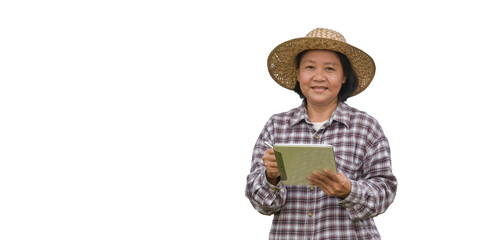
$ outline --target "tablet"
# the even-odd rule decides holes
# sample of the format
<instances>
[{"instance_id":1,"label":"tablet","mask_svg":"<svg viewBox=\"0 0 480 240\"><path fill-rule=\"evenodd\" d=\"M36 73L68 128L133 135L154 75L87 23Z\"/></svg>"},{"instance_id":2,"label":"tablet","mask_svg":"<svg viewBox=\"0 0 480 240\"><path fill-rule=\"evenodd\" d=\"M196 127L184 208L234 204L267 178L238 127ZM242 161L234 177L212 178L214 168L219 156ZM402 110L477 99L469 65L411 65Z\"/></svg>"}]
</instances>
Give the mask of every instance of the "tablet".
<instances>
[{"instance_id":1,"label":"tablet","mask_svg":"<svg viewBox=\"0 0 480 240\"><path fill-rule=\"evenodd\" d=\"M323 169L327 169L336 172L336 166L333 146L322 144L274 144L274 151L282 182L288 185L310 185L310 181L306 178L311 175L313 171L323 172Z\"/></svg>"}]
</instances>

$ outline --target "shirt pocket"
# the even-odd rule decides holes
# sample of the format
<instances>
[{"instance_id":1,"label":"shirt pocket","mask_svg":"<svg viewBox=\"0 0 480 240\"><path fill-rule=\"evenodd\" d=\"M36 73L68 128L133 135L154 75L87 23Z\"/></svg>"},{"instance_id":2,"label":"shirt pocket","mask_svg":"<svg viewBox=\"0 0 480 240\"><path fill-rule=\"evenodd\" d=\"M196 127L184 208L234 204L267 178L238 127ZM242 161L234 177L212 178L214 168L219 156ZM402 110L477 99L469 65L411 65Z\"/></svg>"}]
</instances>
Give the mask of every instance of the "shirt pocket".
<instances>
[{"instance_id":1,"label":"shirt pocket","mask_svg":"<svg viewBox=\"0 0 480 240\"><path fill-rule=\"evenodd\" d=\"M337 171L342 173L350 179L353 180L357 180L361 177L363 169L363 165L361 161L355 157L342 154L335 154L335 158Z\"/></svg>"}]
</instances>

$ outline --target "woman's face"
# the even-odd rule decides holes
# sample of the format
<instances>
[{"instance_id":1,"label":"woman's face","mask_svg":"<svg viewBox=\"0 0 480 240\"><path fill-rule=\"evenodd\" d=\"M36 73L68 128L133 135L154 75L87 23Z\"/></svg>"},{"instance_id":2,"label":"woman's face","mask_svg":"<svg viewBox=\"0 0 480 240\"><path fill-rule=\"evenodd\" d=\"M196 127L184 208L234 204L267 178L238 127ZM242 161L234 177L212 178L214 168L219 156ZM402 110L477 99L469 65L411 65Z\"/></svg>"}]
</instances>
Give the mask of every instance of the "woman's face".
<instances>
[{"instance_id":1,"label":"woman's face","mask_svg":"<svg viewBox=\"0 0 480 240\"><path fill-rule=\"evenodd\" d=\"M337 104L338 100L338 94L343 84L346 80L346 76L344 76L342 66L339 57L335 52L327 50L309 50L302 56L297 73L300 88L307 100L307 103L318 106L328 106L331 104Z\"/></svg>"}]
</instances>

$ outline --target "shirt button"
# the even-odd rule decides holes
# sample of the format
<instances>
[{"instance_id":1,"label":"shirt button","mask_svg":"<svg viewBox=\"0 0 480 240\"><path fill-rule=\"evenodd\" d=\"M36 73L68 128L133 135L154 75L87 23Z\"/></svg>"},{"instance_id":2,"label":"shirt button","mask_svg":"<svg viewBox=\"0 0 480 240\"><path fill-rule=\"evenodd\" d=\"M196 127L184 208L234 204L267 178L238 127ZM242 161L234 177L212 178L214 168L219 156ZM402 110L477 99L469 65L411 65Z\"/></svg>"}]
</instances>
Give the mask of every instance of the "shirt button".
<instances>
[{"instance_id":1,"label":"shirt button","mask_svg":"<svg viewBox=\"0 0 480 240\"><path fill-rule=\"evenodd\" d=\"M315 140L318 140L319 138L318 134L317 136L316 134L314 137Z\"/></svg>"},{"instance_id":2,"label":"shirt button","mask_svg":"<svg viewBox=\"0 0 480 240\"><path fill-rule=\"evenodd\" d=\"M314 213L310 212L308 213L309 217L312 217L314 215L312 214Z\"/></svg>"}]
</instances>

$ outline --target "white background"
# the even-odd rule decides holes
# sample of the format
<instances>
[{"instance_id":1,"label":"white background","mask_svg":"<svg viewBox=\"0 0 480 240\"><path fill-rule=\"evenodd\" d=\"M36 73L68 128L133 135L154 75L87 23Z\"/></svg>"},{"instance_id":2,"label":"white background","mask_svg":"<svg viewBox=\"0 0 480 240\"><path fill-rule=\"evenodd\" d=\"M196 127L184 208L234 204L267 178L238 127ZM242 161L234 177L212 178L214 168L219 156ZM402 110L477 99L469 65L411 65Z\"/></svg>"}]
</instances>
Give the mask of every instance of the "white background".
<instances>
[{"instance_id":1,"label":"white background","mask_svg":"<svg viewBox=\"0 0 480 240\"><path fill-rule=\"evenodd\" d=\"M270 51L280 42L303 36L315 27L327 27L341 32L351 44L364 50L375 59L377 68L375 79L365 92L348 100L347 104L367 112L378 119L391 143L393 169L399 181L397 198L386 213L375 219L383 239L480 239L478 216L479 123L478 98L479 15L474 1L267 1L106 1L18 1L0 2L0 239L267 239L271 218L257 213L244 195L245 181L250 169L251 152L262 127L272 114L288 110L301 104L296 94L280 87L268 76L266 59Z\"/></svg>"}]
</instances>

